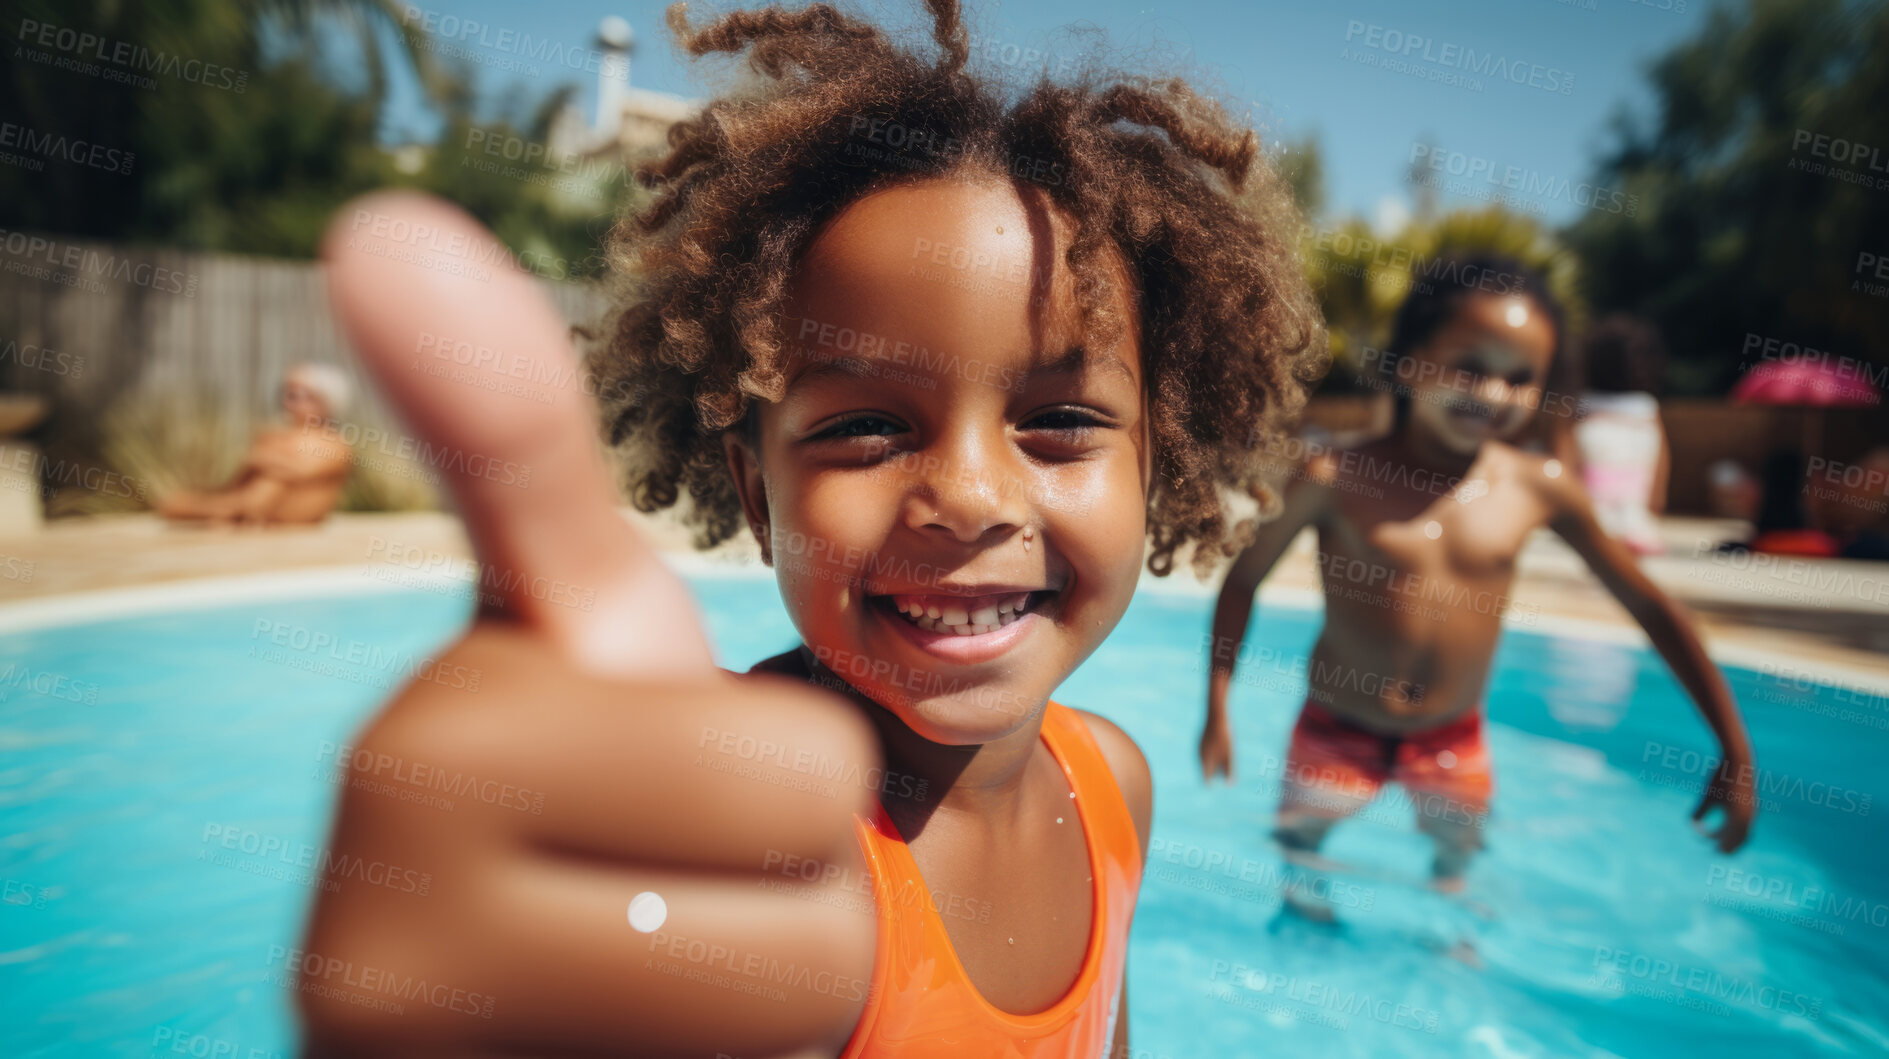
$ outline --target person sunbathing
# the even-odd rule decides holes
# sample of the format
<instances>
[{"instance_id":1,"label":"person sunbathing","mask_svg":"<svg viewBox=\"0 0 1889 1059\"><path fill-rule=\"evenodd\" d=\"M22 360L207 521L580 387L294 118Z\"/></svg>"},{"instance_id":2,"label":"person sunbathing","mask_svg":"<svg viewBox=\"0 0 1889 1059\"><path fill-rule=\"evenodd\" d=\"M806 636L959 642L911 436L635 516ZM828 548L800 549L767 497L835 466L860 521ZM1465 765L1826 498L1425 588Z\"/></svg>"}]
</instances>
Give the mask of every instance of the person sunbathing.
<instances>
[{"instance_id":1,"label":"person sunbathing","mask_svg":"<svg viewBox=\"0 0 1889 1059\"><path fill-rule=\"evenodd\" d=\"M302 364L289 369L281 389L281 408L287 421L259 431L243 464L224 486L211 490L180 490L165 497L158 503L158 512L171 521L222 524L316 524L337 506L351 466L352 452L333 429L334 418L346 409L351 387L345 373L331 365Z\"/></svg>"}]
</instances>

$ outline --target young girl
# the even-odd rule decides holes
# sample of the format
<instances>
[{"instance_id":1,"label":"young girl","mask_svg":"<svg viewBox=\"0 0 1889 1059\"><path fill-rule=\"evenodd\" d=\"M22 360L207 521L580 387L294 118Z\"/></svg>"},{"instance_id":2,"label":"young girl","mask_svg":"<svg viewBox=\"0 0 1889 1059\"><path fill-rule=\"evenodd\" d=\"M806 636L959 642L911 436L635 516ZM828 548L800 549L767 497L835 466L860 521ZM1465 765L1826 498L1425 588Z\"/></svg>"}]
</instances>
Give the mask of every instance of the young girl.
<instances>
[{"instance_id":1,"label":"young girl","mask_svg":"<svg viewBox=\"0 0 1889 1059\"><path fill-rule=\"evenodd\" d=\"M481 561L526 575L447 657L483 670L478 692L414 686L374 722L350 761L475 776L534 794L525 813L467 801L446 814L363 783L349 786L330 853L433 873L423 901L332 873L298 960L302 1009L315 1052L605 1054L1094 1056L1126 1053L1124 954L1151 814L1148 768L1130 739L1107 721L1051 702L1051 694L1121 619L1143 563L1164 574L1184 547L1201 566L1226 553L1230 524L1220 496L1255 485L1274 421L1301 405L1305 379L1322 367L1322 329L1295 263L1289 191L1257 157L1256 138L1177 82L1035 85L1014 101L966 69L969 44L955 3L934 0L935 56L919 56L827 6L731 14L700 30L671 19L690 52L744 52L766 80L680 126L651 174L660 193L616 247L630 288L596 367L613 438L626 444L634 501L648 511L678 502L706 545L747 530L759 543L803 643L738 680L716 671L685 591L615 514L584 400L568 388L553 403L511 401L500 387L446 386L409 366L416 345L474 336L504 370L531 379L569 377L556 319L514 271L482 279L448 259L485 253L489 239L442 204L382 195L351 206L327 242L335 300L357 346L415 428L455 467L529 467L528 488L467 471L453 485ZM363 998L363 970L476 995L471 1015L411 1002L396 1016ZM594 607L562 607L528 585L594 588Z\"/></svg>"}]
</instances>

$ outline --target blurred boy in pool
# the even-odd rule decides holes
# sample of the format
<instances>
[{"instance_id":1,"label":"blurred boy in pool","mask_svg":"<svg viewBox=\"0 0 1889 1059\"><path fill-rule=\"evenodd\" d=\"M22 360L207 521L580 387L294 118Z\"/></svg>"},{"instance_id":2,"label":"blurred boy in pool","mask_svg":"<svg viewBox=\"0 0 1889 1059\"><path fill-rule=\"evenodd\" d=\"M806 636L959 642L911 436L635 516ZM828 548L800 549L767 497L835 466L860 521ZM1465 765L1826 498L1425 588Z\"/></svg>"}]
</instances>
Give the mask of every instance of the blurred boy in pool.
<instances>
[{"instance_id":1,"label":"blurred boy in pool","mask_svg":"<svg viewBox=\"0 0 1889 1059\"><path fill-rule=\"evenodd\" d=\"M346 408L351 388L346 374L333 365L301 363L291 368L284 377L280 397L284 422L258 431L241 467L225 485L213 490L181 490L167 495L157 504L160 514L175 521L200 521L223 524L313 524L325 519L338 503L351 466L352 449L337 437L332 423Z\"/></svg>"},{"instance_id":2,"label":"blurred boy in pool","mask_svg":"<svg viewBox=\"0 0 1889 1059\"><path fill-rule=\"evenodd\" d=\"M731 13L695 30L672 8L672 22L690 52L746 54L763 79L674 129L653 205L625 226L615 249L633 280L596 361L611 434L627 443L632 497L650 512L689 498L686 516L705 545L749 532L772 567L800 643L738 678L717 670L688 592L618 515L582 390L567 385L544 404L410 370L421 343L475 338L521 378L572 378L564 329L526 278L506 267L487 279L411 265L411 246L446 246L488 261L491 239L441 203L383 195L345 209L324 245L336 304L379 382L435 451L531 467L527 488L465 471L448 474L478 554L508 593L442 661L483 670L477 694L418 681L374 723L351 760L485 778L536 794L492 813L469 799L447 813L349 785L332 846L352 863L398 862L435 877L425 901L340 877L316 908L300 973L313 1055L779 1055L799 1047L861 1059L1126 1055L1125 951L1151 818L1151 781L1140 750L1117 726L1050 698L1123 616L1144 564L1164 573L1179 548L1226 556L1222 490L1257 488L1264 446L1322 361L1322 327L1295 258L1291 192L1247 130L1176 81L1031 85L1013 97L967 68L969 37L955 2L932 2L933 46L918 52L827 6ZM404 1018L327 991L339 968L370 968L462 989L475 1019L409 1006ZM532 585L594 588L581 611Z\"/></svg>"},{"instance_id":3,"label":"blurred boy in pool","mask_svg":"<svg viewBox=\"0 0 1889 1059\"><path fill-rule=\"evenodd\" d=\"M1302 528L1316 527L1327 619L1309 661L1307 698L1290 739L1275 837L1297 865L1316 865L1318 849L1333 825L1369 805L1385 781L1399 781L1413 797L1418 827L1434 839L1433 884L1455 892L1483 836L1493 783L1483 732L1483 697L1520 551L1536 528L1549 527L1568 542L1647 633L1717 735L1723 753L1693 818L1721 806L1725 816L1714 837L1726 853L1744 843L1754 809L1752 755L1741 717L1684 612L1641 573L1631 552L1602 529L1576 476L1557 461L1510 445L1538 409L1568 415L1568 398L1543 390L1563 340L1561 310L1538 276L1517 262L1495 256L1444 261L1402 304L1381 366L1396 394L1395 424L1387 435L1352 447L1321 450L1292 469L1282 512L1234 562L1221 589L1213 621L1209 694L1199 753L1204 777L1232 776L1233 756L1226 701L1258 587ZM1289 893L1299 911L1329 914Z\"/></svg>"}]
</instances>

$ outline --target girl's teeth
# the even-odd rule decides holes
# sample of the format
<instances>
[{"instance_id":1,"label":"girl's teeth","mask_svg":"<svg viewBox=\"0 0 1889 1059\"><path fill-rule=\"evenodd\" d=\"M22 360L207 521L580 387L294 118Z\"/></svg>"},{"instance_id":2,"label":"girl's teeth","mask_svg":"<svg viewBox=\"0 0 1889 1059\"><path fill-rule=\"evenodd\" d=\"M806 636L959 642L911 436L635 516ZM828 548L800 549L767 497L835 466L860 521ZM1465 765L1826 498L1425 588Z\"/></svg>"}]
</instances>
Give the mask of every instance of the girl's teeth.
<instances>
[{"instance_id":1,"label":"girl's teeth","mask_svg":"<svg viewBox=\"0 0 1889 1059\"><path fill-rule=\"evenodd\" d=\"M994 631L1022 619L1028 606L1030 593L1026 593L972 610L967 606L935 605L913 600L897 608L902 615L926 631L964 636L977 635Z\"/></svg>"}]
</instances>

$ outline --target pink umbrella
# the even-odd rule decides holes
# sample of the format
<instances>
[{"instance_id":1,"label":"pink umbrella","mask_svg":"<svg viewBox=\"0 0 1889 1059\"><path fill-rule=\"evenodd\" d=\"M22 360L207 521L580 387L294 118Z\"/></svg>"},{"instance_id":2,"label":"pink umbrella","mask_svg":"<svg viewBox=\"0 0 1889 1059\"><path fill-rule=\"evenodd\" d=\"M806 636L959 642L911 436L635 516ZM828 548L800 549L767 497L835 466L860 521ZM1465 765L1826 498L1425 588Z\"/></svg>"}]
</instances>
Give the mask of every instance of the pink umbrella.
<instances>
[{"instance_id":1,"label":"pink umbrella","mask_svg":"<svg viewBox=\"0 0 1889 1059\"><path fill-rule=\"evenodd\" d=\"M1737 382L1729 395L1733 403L1779 405L1816 408L1873 407L1881 403L1881 396L1869 378L1872 366L1849 357L1833 358L1819 354L1786 360L1765 361L1748 370ZM1805 413L1801 421L1803 453L1814 456L1821 447L1822 417L1813 413Z\"/></svg>"},{"instance_id":2,"label":"pink umbrella","mask_svg":"<svg viewBox=\"0 0 1889 1059\"><path fill-rule=\"evenodd\" d=\"M1868 377L1870 365L1845 357L1834 360L1820 356L1815 358L1805 357L1787 361L1768 361L1758 364L1741 377L1729 395L1734 403L1834 407L1874 407L1882 398Z\"/></svg>"}]
</instances>

